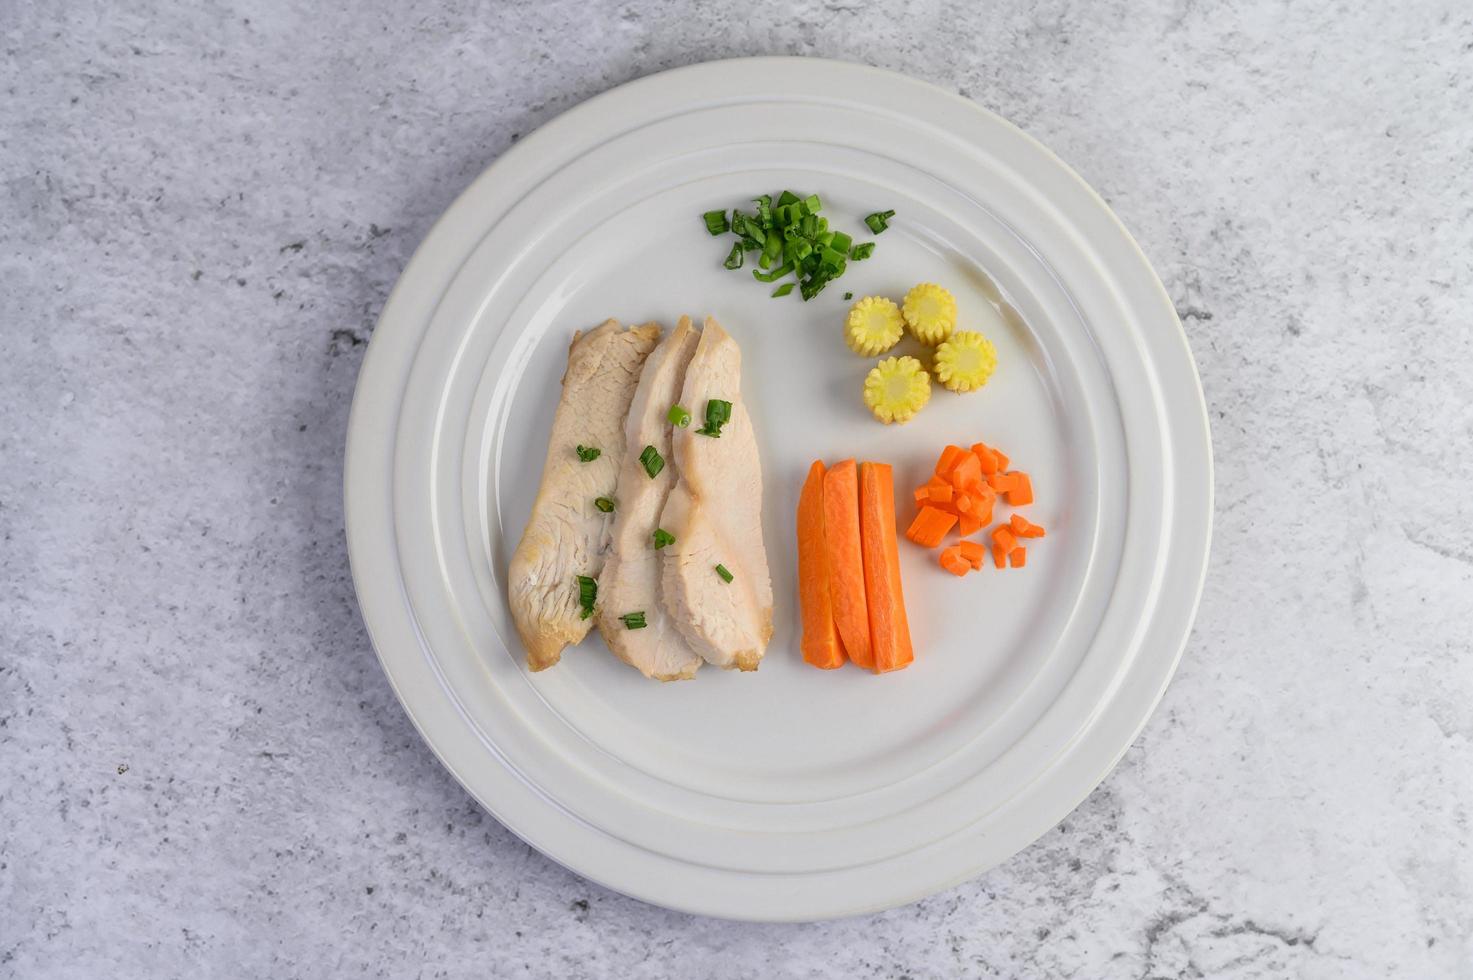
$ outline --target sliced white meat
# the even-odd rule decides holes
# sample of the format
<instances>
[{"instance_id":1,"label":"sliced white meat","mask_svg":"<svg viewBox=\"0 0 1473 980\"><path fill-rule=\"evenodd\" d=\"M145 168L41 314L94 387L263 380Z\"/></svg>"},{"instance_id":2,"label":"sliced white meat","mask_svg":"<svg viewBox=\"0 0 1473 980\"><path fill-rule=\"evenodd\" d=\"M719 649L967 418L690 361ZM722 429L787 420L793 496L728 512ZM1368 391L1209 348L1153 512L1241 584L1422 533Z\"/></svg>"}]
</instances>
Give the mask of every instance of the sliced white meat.
<instances>
[{"instance_id":1,"label":"sliced white meat","mask_svg":"<svg viewBox=\"0 0 1473 980\"><path fill-rule=\"evenodd\" d=\"M515 623L526 649L528 666L536 672L557 663L565 646L582 641L592 624L581 611L577 576L597 577L603 564L610 517L595 507L597 497L614 497L617 477L624 455L624 422L646 358L659 340L661 328L653 323L625 330L613 319L585 334L574 335L538 493L528 522L509 567L508 598ZM597 459L584 463L576 452L579 445L601 450Z\"/></svg>"},{"instance_id":2,"label":"sliced white meat","mask_svg":"<svg viewBox=\"0 0 1473 980\"><path fill-rule=\"evenodd\" d=\"M618 657L651 678L666 681L691 678L703 661L682 638L660 600L661 556L652 540L677 472L672 455L669 409L680 402L683 379L700 336L684 316L646 361L628 415L624 459L619 475L611 546L599 579L598 627L608 646ZM664 463L653 478L640 457L651 446ZM635 613L644 614L645 628L630 629L621 617Z\"/></svg>"},{"instance_id":3,"label":"sliced white meat","mask_svg":"<svg viewBox=\"0 0 1473 980\"><path fill-rule=\"evenodd\" d=\"M674 432L674 458L679 475L659 524L678 539L662 551L662 599L685 640L707 661L722 668L757 669L772 634L773 598L762 529L762 480L759 453L751 421L741 398L740 348L715 320L707 317L697 349L687 369L680 402L695 416L691 426ZM731 416L716 438L701 432L710 400L731 402ZM731 574L730 583L717 571L718 564Z\"/></svg>"}]
</instances>

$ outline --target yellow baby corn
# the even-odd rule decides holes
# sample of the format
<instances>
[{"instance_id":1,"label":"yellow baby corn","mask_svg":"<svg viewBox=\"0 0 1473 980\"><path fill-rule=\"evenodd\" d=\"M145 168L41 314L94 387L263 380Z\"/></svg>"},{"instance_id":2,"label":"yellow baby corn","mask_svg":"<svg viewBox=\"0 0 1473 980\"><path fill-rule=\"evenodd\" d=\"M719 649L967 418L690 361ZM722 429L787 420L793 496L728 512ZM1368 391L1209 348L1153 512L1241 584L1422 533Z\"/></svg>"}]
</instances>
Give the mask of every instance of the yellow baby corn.
<instances>
[{"instance_id":1,"label":"yellow baby corn","mask_svg":"<svg viewBox=\"0 0 1473 980\"><path fill-rule=\"evenodd\" d=\"M957 315L956 299L944 287L931 283L920 283L906 295L903 305L903 317L912 334L924 344L935 346L948 338L954 328Z\"/></svg>"},{"instance_id":2,"label":"yellow baby corn","mask_svg":"<svg viewBox=\"0 0 1473 980\"><path fill-rule=\"evenodd\" d=\"M931 388L929 376L920 361L910 356L884 358L868 375L864 384L864 401L876 418L886 424L907 422L917 414L930 398Z\"/></svg>"},{"instance_id":3,"label":"yellow baby corn","mask_svg":"<svg viewBox=\"0 0 1473 980\"><path fill-rule=\"evenodd\" d=\"M948 389L955 392L970 392L985 385L998 364L995 346L983 334L973 331L956 331L936 349L934 368L937 378Z\"/></svg>"},{"instance_id":4,"label":"yellow baby corn","mask_svg":"<svg viewBox=\"0 0 1473 980\"><path fill-rule=\"evenodd\" d=\"M849 311L845 324L845 342L855 353L868 357L877 356L892 348L902 337L904 321L900 310L894 302L887 298L874 296L861 299Z\"/></svg>"}]
</instances>

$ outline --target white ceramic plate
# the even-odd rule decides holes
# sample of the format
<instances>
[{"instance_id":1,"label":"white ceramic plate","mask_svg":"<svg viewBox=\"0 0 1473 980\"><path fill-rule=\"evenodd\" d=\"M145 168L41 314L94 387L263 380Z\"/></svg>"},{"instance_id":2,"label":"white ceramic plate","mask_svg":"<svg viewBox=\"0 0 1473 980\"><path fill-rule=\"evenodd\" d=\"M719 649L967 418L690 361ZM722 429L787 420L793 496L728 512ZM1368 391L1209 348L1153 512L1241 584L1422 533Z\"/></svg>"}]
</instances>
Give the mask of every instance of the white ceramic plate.
<instances>
[{"instance_id":1,"label":"white ceramic plate","mask_svg":"<svg viewBox=\"0 0 1473 980\"><path fill-rule=\"evenodd\" d=\"M415 724L446 766L490 812L544 854L609 887L672 908L743 919L804 920L882 909L916 899L994 866L1053 827L1099 783L1144 724L1175 668L1199 597L1211 530L1211 454L1202 392L1173 306L1137 246L1101 200L1045 148L974 104L914 80L866 67L807 59L761 59L704 64L629 83L561 116L507 153L463 194L428 235L386 305L363 367L353 407L346 465L347 534L360 606L385 670ZM710 313L744 348L744 390L763 448L767 544L778 602L775 638L757 674L703 670L693 682L659 685L617 662L594 635L549 672L529 674L503 596L506 567L531 507L570 335L612 316L631 322ZM1038 501L1027 513L1050 532L1030 549L1027 569L951 578L929 553L903 544L903 570L917 661L899 674L812 670L797 653L793 518L798 490L811 459L857 457L894 463L901 509L945 442L998 444L1033 475ZM983 392L958 397L942 391L911 425L884 427L869 419L859 395L870 361L849 354L840 337L845 291L898 297L917 281L939 281L957 293L963 323L995 338L1001 367ZM707 236L699 215L787 188L821 195L834 225L862 233L862 215L890 207L899 213L873 255L813 301L773 300L748 274L721 268L729 242Z\"/></svg>"}]
</instances>

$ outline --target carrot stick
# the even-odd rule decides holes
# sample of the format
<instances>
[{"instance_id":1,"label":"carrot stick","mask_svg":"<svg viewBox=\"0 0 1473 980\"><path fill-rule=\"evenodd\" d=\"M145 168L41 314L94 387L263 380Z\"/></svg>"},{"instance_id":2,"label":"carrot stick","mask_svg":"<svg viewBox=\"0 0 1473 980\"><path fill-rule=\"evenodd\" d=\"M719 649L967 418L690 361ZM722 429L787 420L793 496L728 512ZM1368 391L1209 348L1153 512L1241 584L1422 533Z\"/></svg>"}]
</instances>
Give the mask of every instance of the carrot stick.
<instances>
[{"instance_id":1,"label":"carrot stick","mask_svg":"<svg viewBox=\"0 0 1473 980\"><path fill-rule=\"evenodd\" d=\"M823 669L834 669L844 665L845 657L834 621L824 522L825 514L825 468L822 461L814 461L801 490L797 512L797 530L799 587L802 633L800 645L805 662Z\"/></svg>"},{"instance_id":2,"label":"carrot stick","mask_svg":"<svg viewBox=\"0 0 1473 980\"><path fill-rule=\"evenodd\" d=\"M874 663L871 645L862 553L857 468L854 460L849 458L829 468L824 477L824 527L833 618L845 652L856 665L871 669Z\"/></svg>"},{"instance_id":3,"label":"carrot stick","mask_svg":"<svg viewBox=\"0 0 1473 980\"><path fill-rule=\"evenodd\" d=\"M924 547L937 547L942 541L947 531L957 523L957 516L932 506L922 506L906 533L908 539Z\"/></svg>"},{"instance_id":4,"label":"carrot stick","mask_svg":"<svg viewBox=\"0 0 1473 980\"><path fill-rule=\"evenodd\" d=\"M866 462L859 465L859 511L866 592L874 670L879 673L901 669L911 663L914 657L903 599L896 535L892 469L888 464Z\"/></svg>"}]
</instances>

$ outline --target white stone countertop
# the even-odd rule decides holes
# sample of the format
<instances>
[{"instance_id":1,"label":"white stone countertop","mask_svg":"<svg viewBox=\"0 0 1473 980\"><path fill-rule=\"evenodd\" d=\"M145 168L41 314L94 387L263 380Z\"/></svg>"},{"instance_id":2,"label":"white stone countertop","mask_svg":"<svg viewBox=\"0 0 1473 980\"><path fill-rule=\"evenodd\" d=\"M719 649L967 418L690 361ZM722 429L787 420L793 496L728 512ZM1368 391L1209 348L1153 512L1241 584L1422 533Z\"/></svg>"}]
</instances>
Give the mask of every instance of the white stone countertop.
<instances>
[{"instance_id":1,"label":"white stone countertop","mask_svg":"<svg viewBox=\"0 0 1473 980\"><path fill-rule=\"evenodd\" d=\"M0 908L0 976L26 978L309 977L1473 977L1473 68L1473 16L1465 3L1231 2L628 2L355 3L11 2L0 4ZM989 874L929 900L872 917L813 925L751 926L672 913L602 890L532 852L473 802L423 746L386 684L354 607L341 524L341 464L350 391L379 307L434 217L509 144L566 108L621 82L679 64L759 53L831 56L899 69L963 93L1044 141L1104 194L1156 265L1184 320L1210 405L1217 471L1216 537L1203 603L1181 668L1156 715L1115 772L1060 828Z\"/></svg>"}]
</instances>

